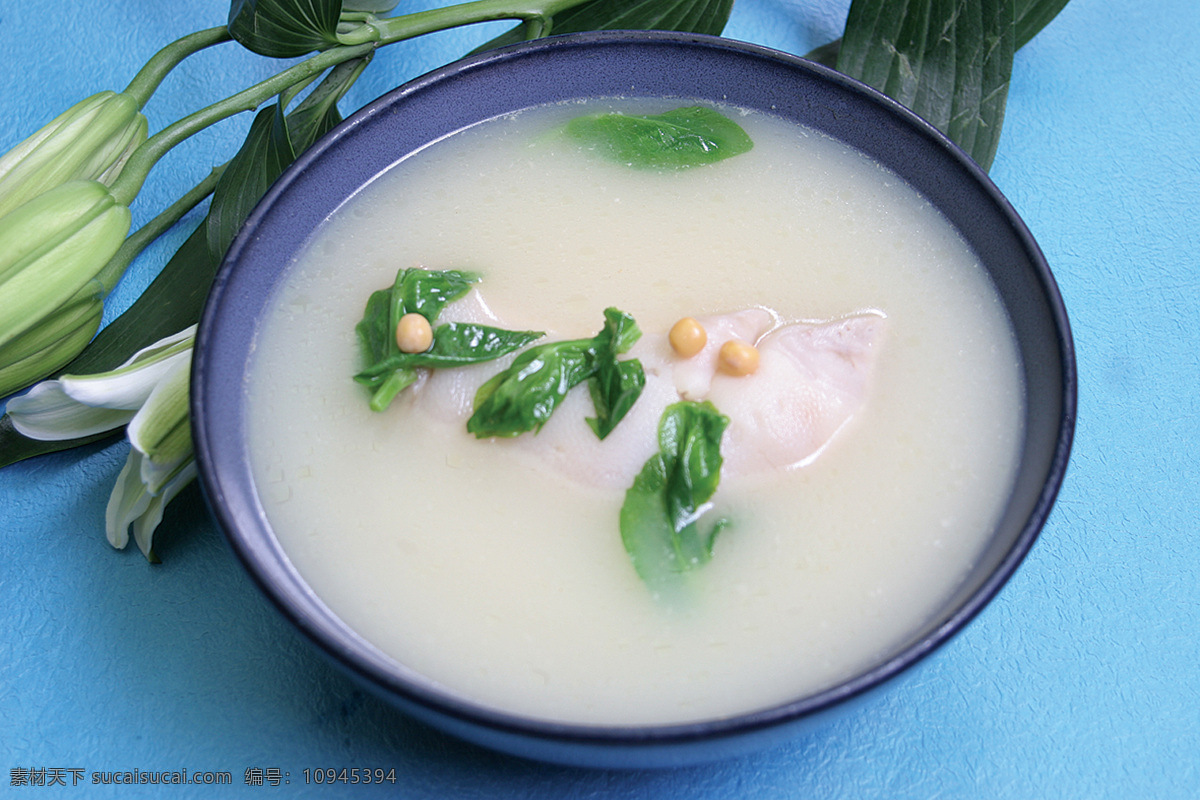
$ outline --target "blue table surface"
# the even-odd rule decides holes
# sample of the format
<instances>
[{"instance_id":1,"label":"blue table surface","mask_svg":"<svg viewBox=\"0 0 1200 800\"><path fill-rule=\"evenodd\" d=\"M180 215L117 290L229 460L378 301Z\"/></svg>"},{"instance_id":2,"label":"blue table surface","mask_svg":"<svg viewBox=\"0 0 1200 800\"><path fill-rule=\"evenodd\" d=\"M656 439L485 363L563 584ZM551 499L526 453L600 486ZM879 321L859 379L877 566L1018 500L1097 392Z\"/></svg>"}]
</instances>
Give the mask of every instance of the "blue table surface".
<instances>
[{"instance_id":1,"label":"blue table surface","mask_svg":"<svg viewBox=\"0 0 1200 800\"><path fill-rule=\"evenodd\" d=\"M1 796L165 796L149 787L92 786L93 771L229 771L233 787L184 787L169 796L338 796L584 798L1186 798L1200 796L1200 391L1200 8L1191 0L1127 3L1075 0L1016 57L1001 146L990 175L1028 223L1054 270L1071 317L1080 374L1079 422L1069 474L1049 522L1022 568L978 619L893 691L785 746L732 761L670 771L608 772L550 766L499 755L434 732L358 690L289 628L246 577L193 489L173 503L157 539L164 564L150 567L134 547L116 552L103 537L104 505L128 447L122 442L43 457L0 470L0 762ZM102 88L121 89L153 51L187 32L224 23L227 2L4 0L0 10L0 151L6 150L71 103ZM739 0L725 35L801 54L839 35L849 0ZM145 108L153 130L274 71L273 64L225 44L184 62ZM250 118L243 114L197 137L159 163L134 207L136 226L236 150ZM341 106L346 112L491 38L492 28L439 34L386 49ZM145 251L110 299L108 318L131 304L186 235L190 223ZM336 787L304 785L303 770L343 766L395 768L396 784ZM81 769L79 786L28 788L12 785L15 769ZM245 785L247 768L278 769L291 779L285 788Z\"/></svg>"}]
</instances>

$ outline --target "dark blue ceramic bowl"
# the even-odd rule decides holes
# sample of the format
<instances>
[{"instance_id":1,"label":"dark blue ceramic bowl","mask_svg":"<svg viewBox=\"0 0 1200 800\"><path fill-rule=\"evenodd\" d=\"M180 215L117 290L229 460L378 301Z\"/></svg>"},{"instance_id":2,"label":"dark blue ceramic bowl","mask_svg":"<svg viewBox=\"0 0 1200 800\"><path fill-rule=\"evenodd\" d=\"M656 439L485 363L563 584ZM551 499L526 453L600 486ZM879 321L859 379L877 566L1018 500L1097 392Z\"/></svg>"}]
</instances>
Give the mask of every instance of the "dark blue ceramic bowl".
<instances>
[{"instance_id":1,"label":"dark blue ceramic bowl","mask_svg":"<svg viewBox=\"0 0 1200 800\"><path fill-rule=\"evenodd\" d=\"M201 321L193 368L192 420L202 483L212 511L254 579L288 618L336 662L373 691L434 726L485 746L538 759L593 766L669 766L735 755L780 741L839 712L853 711L858 702L946 642L994 597L1032 546L1050 510L1065 471L1074 427L1076 388L1074 359L1067 317L1051 273L1030 233L984 172L934 128L887 98L830 70L775 51L712 37L658 33L614 33L556 37L473 57L412 81L361 110L299 159L267 194L235 241L219 273ZM907 180L949 218L988 269L1012 320L1023 361L1028 411L1019 474L1003 518L970 576L933 621L871 670L823 692L743 716L691 724L651 727L595 727L552 724L479 708L398 665L355 635L315 597L282 551L261 506L246 455L244 383L257 328L274 289L286 279L294 256L312 231L351 194L397 160L431 142L480 121L543 103L595 96L678 97L724 103L764 111L811 126L860 149Z\"/></svg>"}]
</instances>

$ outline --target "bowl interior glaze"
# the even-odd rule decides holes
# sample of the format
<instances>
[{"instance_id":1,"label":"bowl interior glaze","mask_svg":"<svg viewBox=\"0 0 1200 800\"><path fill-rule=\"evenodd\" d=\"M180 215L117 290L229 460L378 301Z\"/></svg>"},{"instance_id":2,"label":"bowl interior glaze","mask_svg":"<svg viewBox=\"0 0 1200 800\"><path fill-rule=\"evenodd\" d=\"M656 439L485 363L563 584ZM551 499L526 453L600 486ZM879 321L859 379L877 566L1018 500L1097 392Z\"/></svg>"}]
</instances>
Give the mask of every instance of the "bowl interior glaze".
<instances>
[{"instance_id":1,"label":"bowl interior glaze","mask_svg":"<svg viewBox=\"0 0 1200 800\"><path fill-rule=\"evenodd\" d=\"M202 318L193 364L192 419L202 485L215 517L250 574L285 615L337 663L372 690L434 726L487 746L533 758L583 765L639 767L676 765L737 754L777 741L854 704L847 702L883 685L945 642L993 598L1031 548L1052 506L1066 468L1074 428L1075 380L1073 349L1065 310L1046 262L1023 222L983 172L934 128L885 97L829 69L760 47L700 35L625 32L554 37L473 57L408 83L359 111L301 157L266 195L234 242L217 277ZM346 627L312 592L281 550L257 496L248 458L244 385L257 328L272 295L311 234L339 205L395 162L437 140L486 119L546 103L596 96L678 97L724 103L762 111L808 125L861 150L909 182L949 219L987 268L1010 316L1023 362L1027 412L1019 472L1006 512L972 573L939 614L880 665L824 692L738 718L649 728L590 727L546 723L481 709L389 659Z\"/></svg>"}]
</instances>

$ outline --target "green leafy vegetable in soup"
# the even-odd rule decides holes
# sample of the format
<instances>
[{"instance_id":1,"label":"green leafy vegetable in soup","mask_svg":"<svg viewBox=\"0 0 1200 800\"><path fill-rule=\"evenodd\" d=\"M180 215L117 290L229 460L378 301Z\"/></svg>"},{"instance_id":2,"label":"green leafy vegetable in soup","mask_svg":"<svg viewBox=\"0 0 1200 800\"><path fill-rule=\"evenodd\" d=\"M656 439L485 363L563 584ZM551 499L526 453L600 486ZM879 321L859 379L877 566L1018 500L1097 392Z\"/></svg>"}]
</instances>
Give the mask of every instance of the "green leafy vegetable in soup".
<instances>
[{"instance_id":1,"label":"green leafy vegetable in soup","mask_svg":"<svg viewBox=\"0 0 1200 800\"><path fill-rule=\"evenodd\" d=\"M509 368L483 384L476 393L473 413L466 428L480 439L492 436L509 437L540 430L572 388L588 380L597 416L587 421L599 438L604 439L633 405L646 383L640 362L635 359L619 361L617 356L627 351L642 335L632 316L613 308L605 309L605 326L594 338L547 343L533 347L519 355Z\"/></svg>"},{"instance_id":2,"label":"green leafy vegetable in soup","mask_svg":"<svg viewBox=\"0 0 1200 800\"><path fill-rule=\"evenodd\" d=\"M479 279L477 274L454 270L437 271L420 268L400 269L392 287L374 292L369 298L363 317L356 329L368 366L355 376L356 381L372 389L371 408L377 411L385 409L397 394L416 380L419 368L442 368L485 362L513 352L541 337L544 333L533 331L510 331L473 323L446 323L433 329L430 346L422 352L403 352L397 342L397 329L406 315L418 314L432 325L446 305L464 296Z\"/></svg>"},{"instance_id":3,"label":"green leafy vegetable in soup","mask_svg":"<svg viewBox=\"0 0 1200 800\"><path fill-rule=\"evenodd\" d=\"M699 519L708 509L707 505L717 488L723 461L720 451L721 438L730 421L709 402L682 401L666 408L659 424L659 452L648 460L627 492L620 513L620 530L623 543L639 575L652 587L661 586L676 576L709 562L717 535L730 523L723 518L715 521L705 534L701 529Z\"/></svg>"},{"instance_id":4,"label":"green leafy vegetable in soup","mask_svg":"<svg viewBox=\"0 0 1200 800\"><path fill-rule=\"evenodd\" d=\"M743 129L729 118L711 108L692 106L648 116L609 113L581 116L569 121L564 129L568 136L607 159L641 169L680 169L711 164L752 150L753 142Z\"/></svg>"}]
</instances>

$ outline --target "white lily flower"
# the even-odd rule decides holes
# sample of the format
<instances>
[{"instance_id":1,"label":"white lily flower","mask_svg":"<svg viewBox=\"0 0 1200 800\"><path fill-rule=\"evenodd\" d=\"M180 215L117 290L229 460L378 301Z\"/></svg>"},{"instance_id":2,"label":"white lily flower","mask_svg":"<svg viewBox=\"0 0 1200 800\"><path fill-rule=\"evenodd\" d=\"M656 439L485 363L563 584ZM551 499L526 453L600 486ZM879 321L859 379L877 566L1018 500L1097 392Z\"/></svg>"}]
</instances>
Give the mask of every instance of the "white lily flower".
<instances>
[{"instance_id":1,"label":"white lily flower","mask_svg":"<svg viewBox=\"0 0 1200 800\"><path fill-rule=\"evenodd\" d=\"M174 359L126 429L131 445L130 453L110 497L106 513L106 532L111 545L123 549L128 541L128 531L132 525L136 543L145 556L153 562L152 536L161 519L164 507L196 474L188 412L188 400L191 349L187 349L185 359Z\"/></svg>"},{"instance_id":2,"label":"white lily flower","mask_svg":"<svg viewBox=\"0 0 1200 800\"><path fill-rule=\"evenodd\" d=\"M118 549L126 547L131 526L140 551L153 562L152 538L167 503L196 476L188 412L188 397L192 348L196 325L143 349L115 370L91 375L67 375L35 385L26 395L10 400L7 411L15 429L27 437L45 440L71 439L126 426L131 450L111 495L106 512L106 532L109 542Z\"/></svg>"},{"instance_id":3,"label":"white lily flower","mask_svg":"<svg viewBox=\"0 0 1200 800\"><path fill-rule=\"evenodd\" d=\"M41 440L67 440L115 429L128 424L146 401L161 378L179 360L189 361L196 325L144 348L115 370L88 375L68 375L36 384L27 394L9 400L7 411L16 430L26 437Z\"/></svg>"}]
</instances>

